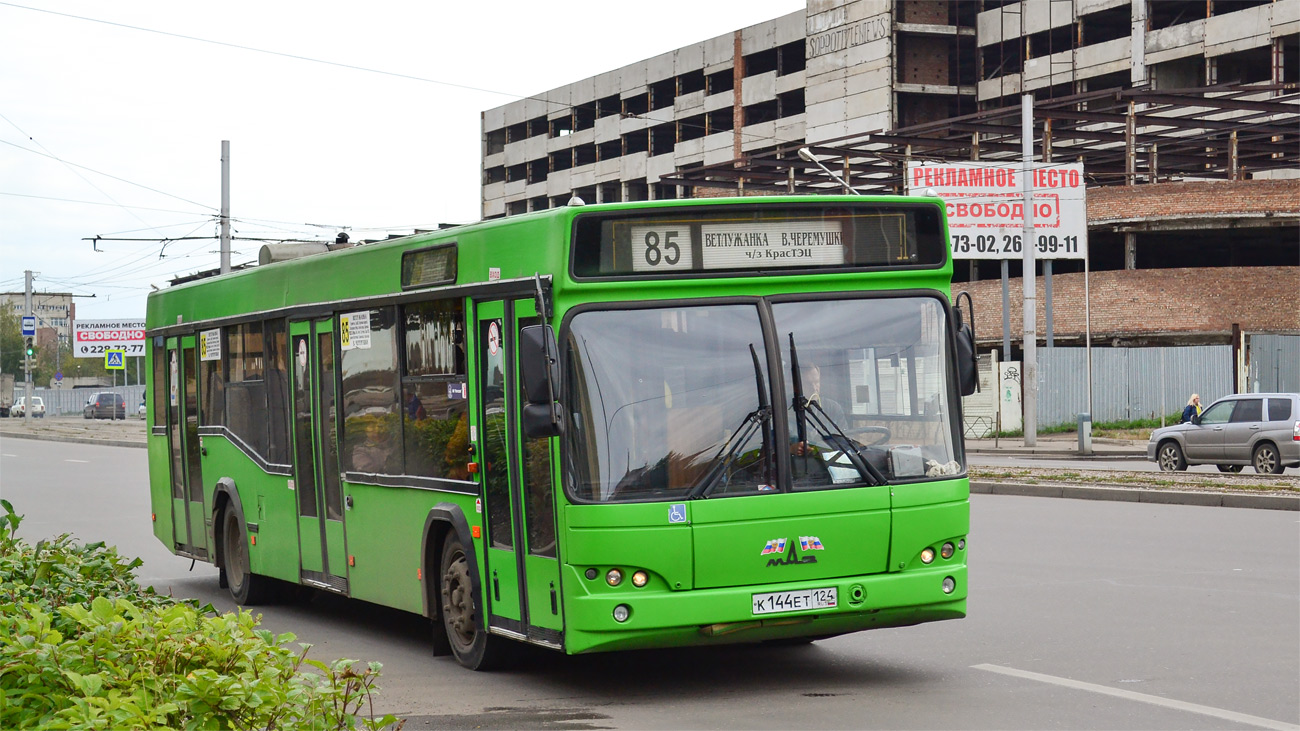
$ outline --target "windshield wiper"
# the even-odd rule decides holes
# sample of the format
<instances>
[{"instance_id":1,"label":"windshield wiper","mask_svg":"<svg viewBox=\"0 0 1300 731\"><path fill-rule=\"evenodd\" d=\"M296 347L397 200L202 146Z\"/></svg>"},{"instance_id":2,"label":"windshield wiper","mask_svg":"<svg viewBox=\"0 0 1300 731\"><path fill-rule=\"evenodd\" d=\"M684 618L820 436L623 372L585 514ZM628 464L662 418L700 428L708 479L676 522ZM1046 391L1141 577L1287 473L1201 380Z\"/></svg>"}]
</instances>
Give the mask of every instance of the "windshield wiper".
<instances>
[{"instance_id":1,"label":"windshield wiper","mask_svg":"<svg viewBox=\"0 0 1300 731\"><path fill-rule=\"evenodd\" d=\"M755 372L755 380L758 398L758 407L745 416L739 429L727 440L713 457L712 466L699 482L694 486L689 494L688 499L705 498L718 483L720 479L734 460L738 451L746 444L756 429L762 428L762 448L761 457L763 464L760 478L771 484L771 463L774 458L771 435L769 426L772 412L764 386L760 362L753 344L749 345Z\"/></svg>"},{"instance_id":2,"label":"windshield wiper","mask_svg":"<svg viewBox=\"0 0 1300 731\"><path fill-rule=\"evenodd\" d=\"M888 481L880 471L860 454L856 444L826 412L818 401L812 401L806 398L803 393L797 350L792 331L788 335L790 344L793 393L793 406L796 416L797 437L800 444L806 445L807 420L810 415L819 433L848 457L850 461L860 473L867 475L879 485L888 485Z\"/></svg>"}]
</instances>

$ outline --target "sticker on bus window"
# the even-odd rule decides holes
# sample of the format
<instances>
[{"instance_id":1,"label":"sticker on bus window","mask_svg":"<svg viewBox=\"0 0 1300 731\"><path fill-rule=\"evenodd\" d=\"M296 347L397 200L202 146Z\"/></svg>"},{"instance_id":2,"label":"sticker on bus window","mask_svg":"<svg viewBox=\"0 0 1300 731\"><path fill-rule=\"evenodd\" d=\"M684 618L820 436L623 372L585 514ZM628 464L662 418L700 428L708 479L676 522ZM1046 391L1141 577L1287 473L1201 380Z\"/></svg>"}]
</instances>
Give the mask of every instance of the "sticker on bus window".
<instances>
[{"instance_id":1,"label":"sticker on bus window","mask_svg":"<svg viewBox=\"0 0 1300 731\"><path fill-rule=\"evenodd\" d=\"M450 400L462 400L466 398L466 384L462 382L460 383L447 383L447 398Z\"/></svg>"},{"instance_id":2,"label":"sticker on bus window","mask_svg":"<svg viewBox=\"0 0 1300 731\"><path fill-rule=\"evenodd\" d=\"M499 322L494 320L490 324L487 338L488 354L495 357L500 351L501 345L501 336Z\"/></svg>"},{"instance_id":3,"label":"sticker on bus window","mask_svg":"<svg viewBox=\"0 0 1300 731\"><path fill-rule=\"evenodd\" d=\"M178 392L179 376L177 354L174 349L170 354L170 406L175 407L179 404Z\"/></svg>"},{"instance_id":4,"label":"sticker on bus window","mask_svg":"<svg viewBox=\"0 0 1300 731\"><path fill-rule=\"evenodd\" d=\"M501 278L501 269L498 267L490 267L488 274L488 281L499 281Z\"/></svg>"},{"instance_id":5,"label":"sticker on bus window","mask_svg":"<svg viewBox=\"0 0 1300 731\"><path fill-rule=\"evenodd\" d=\"M199 348L201 361L219 361L221 358L221 346L220 329L205 330L199 334Z\"/></svg>"},{"instance_id":6,"label":"sticker on bus window","mask_svg":"<svg viewBox=\"0 0 1300 731\"><path fill-rule=\"evenodd\" d=\"M361 349L369 349L371 345L371 324L369 311L340 314L340 346L342 350Z\"/></svg>"}]
</instances>

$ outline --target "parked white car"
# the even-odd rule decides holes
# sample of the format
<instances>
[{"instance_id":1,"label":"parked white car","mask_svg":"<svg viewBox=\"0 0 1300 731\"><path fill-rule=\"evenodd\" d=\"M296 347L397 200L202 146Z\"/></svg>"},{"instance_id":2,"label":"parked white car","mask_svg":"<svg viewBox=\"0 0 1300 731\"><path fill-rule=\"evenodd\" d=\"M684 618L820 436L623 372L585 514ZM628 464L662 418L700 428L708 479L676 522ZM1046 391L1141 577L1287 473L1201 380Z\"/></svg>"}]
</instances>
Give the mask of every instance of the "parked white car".
<instances>
[{"instance_id":1,"label":"parked white car","mask_svg":"<svg viewBox=\"0 0 1300 731\"><path fill-rule=\"evenodd\" d=\"M32 397L32 418L43 418L45 415L45 406L42 397ZM19 397L16 401L11 409L10 414L13 417L21 417L25 416L26 410L25 397Z\"/></svg>"}]
</instances>

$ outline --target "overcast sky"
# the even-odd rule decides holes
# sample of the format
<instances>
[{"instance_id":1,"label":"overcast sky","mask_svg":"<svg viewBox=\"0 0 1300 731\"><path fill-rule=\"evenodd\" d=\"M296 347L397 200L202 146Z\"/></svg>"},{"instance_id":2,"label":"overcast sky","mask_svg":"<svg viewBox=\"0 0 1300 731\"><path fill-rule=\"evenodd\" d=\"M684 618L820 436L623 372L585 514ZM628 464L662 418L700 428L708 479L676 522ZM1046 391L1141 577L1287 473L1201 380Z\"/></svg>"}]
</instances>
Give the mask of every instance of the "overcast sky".
<instances>
[{"instance_id":1,"label":"overcast sky","mask_svg":"<svg viewBox=\"0 0 1300 731\"><path fill-rule=\"evenodd\" d=\"M231 140L232 215L236 237L332 239L342 227L363 238L479 219L481 111L803 8L804 0L503 1L473 2L434 0L195 2L124 0L117 2L0 0L0 291L22 291L24 269L36 272L34 289L92 296L76 299L78 318L142 318L151 284L164 288L172 276L217 267L216 239L98 243L99 253L87 238L216 237L220 198L220 141ZM233 263L255 260L261 242L235 241ZM232 47L240 46L386 72L378 73Z\"/></svg>"}]
</instances>

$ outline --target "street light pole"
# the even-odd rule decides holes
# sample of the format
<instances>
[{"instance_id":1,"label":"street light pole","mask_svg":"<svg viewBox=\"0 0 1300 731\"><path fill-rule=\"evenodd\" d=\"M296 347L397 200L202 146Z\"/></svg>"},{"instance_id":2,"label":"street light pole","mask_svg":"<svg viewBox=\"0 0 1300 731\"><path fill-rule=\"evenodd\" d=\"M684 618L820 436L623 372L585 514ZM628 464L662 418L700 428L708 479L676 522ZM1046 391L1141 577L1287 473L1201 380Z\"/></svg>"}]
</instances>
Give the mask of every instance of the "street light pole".
<instances>
[{"instance_id":1,"label":"street light pole","mask_svg":"<svg viewBox=\"0 0 1300 731\"><path fill-rule=\"evenodd\" d=\"M1024 443L1026 447L1036 446L1037 421L1036 297L1034 219L1032 198L1033 180L1033 94L1023 94L1022 99L1022 155L1023 259L1023 331L1024 335L1023 352L1023 423Z\"/></svg>"}]
</instances>

